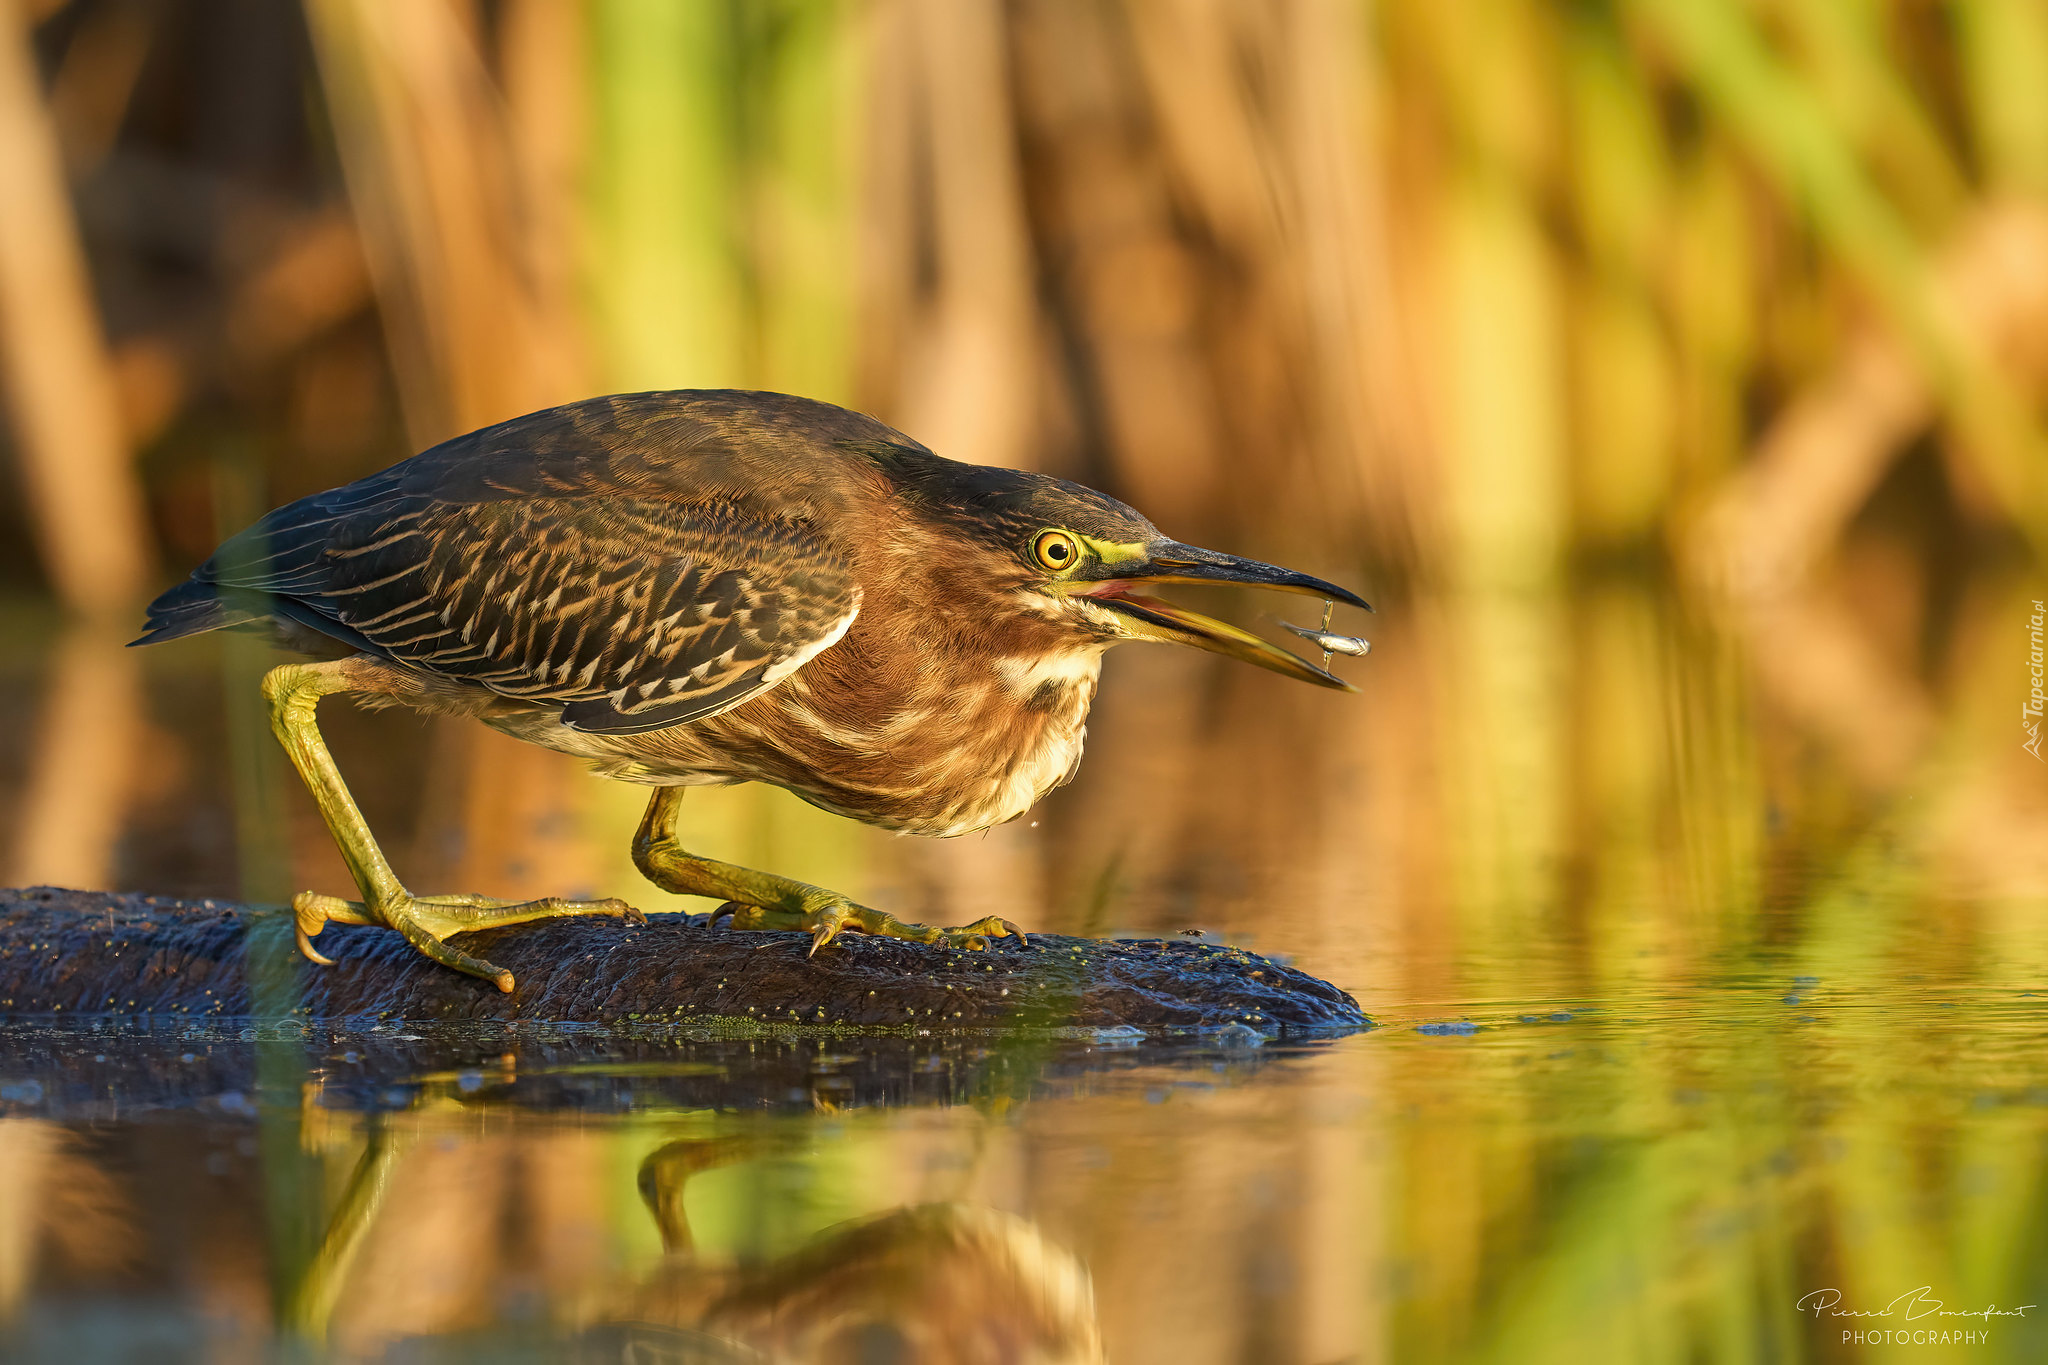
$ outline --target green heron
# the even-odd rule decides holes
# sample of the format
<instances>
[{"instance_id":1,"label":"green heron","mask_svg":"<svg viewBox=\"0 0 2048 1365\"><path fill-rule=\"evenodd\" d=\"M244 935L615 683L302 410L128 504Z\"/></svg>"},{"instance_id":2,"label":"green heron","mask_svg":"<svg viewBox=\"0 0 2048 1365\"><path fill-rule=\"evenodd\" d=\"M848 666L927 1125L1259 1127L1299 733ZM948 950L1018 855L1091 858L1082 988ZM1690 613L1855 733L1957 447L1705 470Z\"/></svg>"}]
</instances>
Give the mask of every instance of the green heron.
<instances>
[{"instance_id":1,"label":"green heron","mask_svg":"<svg viewBox=\"0 0 2048 1365\"><path fill-rule=\"evenodd\" d=\"M655 788L634 842L635 864L658 887L722 900L738 929L802 928L816 949L845 929L976 949L1019 928L995 917L954 929L908 924L821 887L692 855L679 844L674 825L684 787L756 781L777 785L824 809L894 830L951 837L1014 819L1075 772L1103 650L1123 640L1171 641L1210 650L1323 686L1350 690L1341 679L1245 631L1134 591L1152 583L1243 583L1367 605L1317 577L1170 541L1132 507L1056 477L952 462L875 420L822 402L762 392L687 391L601 397L535 413L455 438L377 474L270 512L151 605L143 645L226 627L269 629L320 662L277 666L262 681L274 732L314 797L360 891L356 902L306 891L294 899L300 951L327 964L309 941L329 922L388 925L431 959L513 990L512 975L447 943L457 933L560 916L641 916L624 902L412 894L398 879L352 799L315 723L317 701L330 693L474 718L506 734L587 760L603 775Z\"/></svg>"}]
</instances>

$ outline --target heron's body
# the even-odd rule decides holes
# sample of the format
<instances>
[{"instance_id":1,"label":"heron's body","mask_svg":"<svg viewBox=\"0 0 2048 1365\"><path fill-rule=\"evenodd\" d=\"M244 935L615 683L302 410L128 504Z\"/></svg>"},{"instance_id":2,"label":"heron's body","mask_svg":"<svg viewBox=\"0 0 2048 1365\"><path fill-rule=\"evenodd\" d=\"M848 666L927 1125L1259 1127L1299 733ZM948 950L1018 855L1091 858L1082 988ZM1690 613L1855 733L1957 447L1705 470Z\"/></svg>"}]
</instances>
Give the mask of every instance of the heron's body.
<instances>
[{"instance_id":1,"label":"heron's body","mask_svg":"<svg viewBox=\"0 0 2048 1365\"><path fill-rule=\"evenodd\" d=\"M946 838L1016 819L1078 769L1102 648L1085 646L1062 655L1051 668L1019 656L1003 656L963 678L948 664L960 645L940 629L899 657L890 657L856 619L844 640L779 686L721 713L689 724L628 736L584 733L562 723L557 712L497 702L480 718L517 738L588 760L604 776L654 786L698 786L757 781L782 787L829 811L892 830Z\"/></svg>"},{"instance_id":2,"label":"heron's body","mask_svg":"<svg viewBox=\"0 0 2048 1365\"><path fill-rule=\"evenodd\" d=\"M921 641L916 654L903 661L878 660L856 624L834 658L815 662L772 691L696 723L630 737L585 734L534 708L494 712L485 723L524 740L587 759L605 776L649 785L682 787L758 781L786 788L823 809L891 830L949 838L1013 820L1074 775L1081 759L1087 718L1099 671L1101 648L1076 649L1048 670L1034 661L1004 656L977 677L954 679L927 654L943 659L953 643L943 638Z\"/></svg>"},{"instance_id":3,"label":"heron's body","mask_svg":"<svg viewBox=\"0 0 2048 1365\"><path fill-rule=\"evenodd\" d=\"M278 729L349 858L366 901L301 896L300 920L310 934L328 917L392 923L433 955L510 985L509 977L439 945L449 932L548 913L623 912L621 902L503 904L476 897L412 898L383 862L313 726L312 707L327 692L471 716L516 737L589 760L604 775L659 788L642 833L642 870L671 888L727 897L761 912L753 923L793 914L827 940L851 915L896 924L826 892L679 853L669 831L679 788L747 781L774 783L834 812L898 831L953 836L1015 818L1075 772L1103 650L1122 638L1169 639L1217 650L1330 686L1338 680L1240 631L1128 592L1134 580L1224 579L1357 599L1317 579L1168 542L1139 513L1096 492L1041 475L955 464L874 420L833 406L780 395L713 391L613 396L547 410L463 436L356 483L284 506L232 540L153 607L145 644L226 626L272 626L332 663L278 669L266 683Z\"/></svg>"}]
</instances>

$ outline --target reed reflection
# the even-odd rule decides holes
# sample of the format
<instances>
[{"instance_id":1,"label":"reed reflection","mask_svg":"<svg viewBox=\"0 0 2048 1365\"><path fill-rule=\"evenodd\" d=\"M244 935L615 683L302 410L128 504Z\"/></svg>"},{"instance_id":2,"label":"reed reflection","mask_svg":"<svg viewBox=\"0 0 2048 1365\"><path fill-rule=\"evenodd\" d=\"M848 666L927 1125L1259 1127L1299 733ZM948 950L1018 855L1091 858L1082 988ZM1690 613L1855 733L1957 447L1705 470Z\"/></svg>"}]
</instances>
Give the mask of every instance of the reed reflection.
<instances>
[{"instance_id":1,"label":"reed reflection","mask_svg":"<svg viewBox=\"0 0 2048 1365\"><path fill-rule=\"evenodd\" d=\"M125 651L125 621L101 617L70 623L41 661L45 671L27 767L22 779L5 874L12 884L109 885L116 875L116 853L136 795L159 784L149 766L160 758L144 716L142 676L137 661Z\"/></svg>"},{"instance_id":2,"label":"reed reflection","mask_svg":"<svg viewBox=\"0 0 2048 1365\"><path fill-rule=\"evenodd\" d=\"M80 1136L62 1125L34 1119L0 1117L0 1326L16 1321L33 1291L54 1269L58 1274L89 1279L117 1276L131 1268L139 1253L138 1209Z\"/></svg>"}]
</instances>

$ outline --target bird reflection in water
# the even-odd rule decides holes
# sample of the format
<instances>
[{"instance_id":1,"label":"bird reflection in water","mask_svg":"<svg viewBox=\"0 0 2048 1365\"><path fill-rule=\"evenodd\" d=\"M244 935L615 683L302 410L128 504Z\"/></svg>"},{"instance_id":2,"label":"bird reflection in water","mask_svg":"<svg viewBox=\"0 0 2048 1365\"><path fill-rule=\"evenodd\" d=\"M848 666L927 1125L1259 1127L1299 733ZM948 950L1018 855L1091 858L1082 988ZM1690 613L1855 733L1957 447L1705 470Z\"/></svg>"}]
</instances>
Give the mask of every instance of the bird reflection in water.
<instances>
[{"instance_id":1,"label":"bird reflection in water","mask_svg":"<svg viewBox=\"0 0 2048 1365\"><path fill-rule=\"evenodd\" d=\"M901 1207L827 1228L788 1254L751 1260L705 1250L693 1235L683 1197L691 1179L715 1168L791 1154L799 1135L780 1128L736 1136L689 1137L668 1142L645 1157L638 1172L638 1190L660 1233L663 1253L649 1273L617 1287L600 1284L553 1306L568 1328L549 1358L656 1365L732 1362L904 1365L1081 1365L1103 1359L1090 1276L1074 1255L1048 1242L1031 1222L987 1206L948 1201ZM479 1167L547 1166L546 1134L514 1145L493 1137L459 1141L439 1122L451 1101L434 1097L409 1114L373 1120L368 1142L286 1311L291 1331L350 1355L377 1357L405 1338L435 1337L464 1359L469 1346L504 1340L502 1326L478 1331L472 1294L445 1297L439 1314L418 1296L419 1285L447 1268L417 1262L445 1257L451 1249L441 1237L403 1225L435 1218L412 1194L436 1189L466 1202L480 1187L446 1182L457 1170L513 1193ZM488 1211L467 1207L479 1230L490 1225Z\"/></svg>"},{"instance_id":2,"label":"bird reflection in water","mask_svg":"<svg viewBox=\"0 0 2048 1365\"><path fill-rule=\"evenodd\" d=\"M806 1362L1040 1363L1047 1365L1103 1359L1088 1273L1072 1255L1048 1242L1024 1219L984 1206L946 1202L901 1208L829 1229L802 1250L759 1266L720 1269L700 1263L683 1209L682 1184L707 1166L746 1157L745 1144L684 1139L657 1150L641 1165L640 1190L660 1225L666 1254L657 1269L625 1299L625 1324L593 1330L590 1341L617 1340L630 1360L748 1360ZM744 1348L745 1355L689 1354L715 1346Z\"/></svg>"}]
</instances>

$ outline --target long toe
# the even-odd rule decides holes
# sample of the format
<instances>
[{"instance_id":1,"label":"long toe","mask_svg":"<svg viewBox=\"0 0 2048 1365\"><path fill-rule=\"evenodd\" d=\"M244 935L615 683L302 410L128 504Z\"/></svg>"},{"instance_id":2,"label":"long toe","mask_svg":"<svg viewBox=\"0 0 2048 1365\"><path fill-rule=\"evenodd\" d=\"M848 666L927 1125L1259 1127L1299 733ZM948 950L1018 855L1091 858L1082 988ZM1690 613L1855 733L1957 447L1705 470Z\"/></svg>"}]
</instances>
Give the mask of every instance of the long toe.
<instances>
[{"instance_id":1,"label":"long toe","mask_svg":"<svg viewBox=\"0 0 2048 1365\"><path fill-rule=\"evenodd\" d=\"M312 947L311 940L330 922L384 925L397 931L425 956L453 969L493 982L501 991L510 993L516 985L512 973L451 946L447 940L455 935L555 918L606 916L644 925L646 917L638 908L619 898L584 900L550 897L518 902L471 894L418 895L402 890L371 903L355 902L311 892L302 893L293 900L295 939L300 952L310 960L326 966L334 963Z\"/></svg>"},{"instance_id":2,"label":"long toe","mask_svg":"<svg viewBox=\"0 0 2048 1365\"><path fill-rule=\"evenodd\" d=\"M976 951L988 949L990 939L1006 937L1014 938L1028 947L1028 939L1024 931L1013 922L1000 917L990 916L969 925L939 931L941 939L950 946Z\"/></svg>"},{"instance_id":3,"label":"long toe","mask_svg":"<svg viewBox=\"0 0 2048 1365\"><path fill-rule=\"evenodd\" d=\"M425 956L455 970L490 981L501 991L509 994L514 990L515 982L511 972L453 947L418 923L409 913L395 909L389 913L389 923Z\"/></svg>"}]
</instances>

